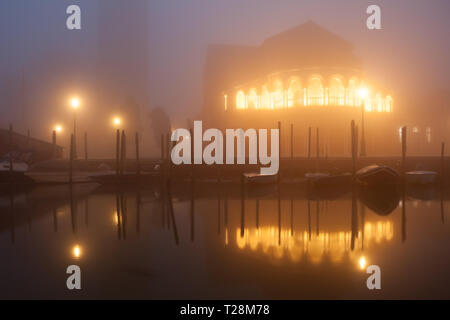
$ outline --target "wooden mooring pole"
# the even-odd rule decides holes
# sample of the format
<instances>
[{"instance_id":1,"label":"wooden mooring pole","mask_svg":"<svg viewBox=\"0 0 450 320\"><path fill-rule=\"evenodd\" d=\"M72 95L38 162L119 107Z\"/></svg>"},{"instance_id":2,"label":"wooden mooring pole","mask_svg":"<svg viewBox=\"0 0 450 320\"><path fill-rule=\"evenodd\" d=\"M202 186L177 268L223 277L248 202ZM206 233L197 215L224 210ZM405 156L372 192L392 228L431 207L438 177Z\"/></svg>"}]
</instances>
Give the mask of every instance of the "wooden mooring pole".
<instances>
[{"instance_id":1,"label":"wooden mooring pole","mask_svg":"<svg viewBox=\"0 0 450 320\"><path fill-rule=\"evenodd\" d=\"M401 128L402 147L402 174L403 184L405 181L406 161L407 143L407 127L405 126Z\"/></svg>"},{"instance_id":2,"label":"wooden mooring pole","mask_svg":"<svg viewBox=\"0 0 450 320\"><path fill-rule=\"evenodd\" d=\"M74 136L75 135L71 134L70 146L69 159L69 183L72 184L73 182L73 169L74 151Z\"/></svg>"},{"instance_id":3,"label":"wooden mooring pole","mask_svg":"<svg viewBox=\"0 0 450 320\"><path fill-rule=\"evenodd\" d=\"M126 135L124 130L122 130L121 141L121 148L120 171L120 175L123 175L125 170L126 154Z\"/></svg>"},{"instance_id":4,"label":"wooden mooring pole","mask_svg":"<svg viewBox=\"0 0 450 320\"><path fill-rule=\"evenodd\" d=\"M282 139L281 134L281 123L282 122L278 121L278 126L279 136L278 138L279 150L280 160L281 158L282 151L281 144ZM280 180L281 176L280 178L281 164L281 160L280 162L280 166L277 177L278 185L278 190L279 188Z\"/></svg>"},{"instance_id":5,"label":"wooden mooring pole","mask_svg":"<svg viewBox=\"0 0 450 320\"><path fill-rule=\"evenodd\" d=\"M291 122L290 142L291 143L290 147L291 155L291 160L293 160L294 156L294 126Z\"/></svg>"},{"instance_id":6,"label":"wooden mooring pole","mask_svg":"<svg viewBox=\"0 0 450 320\"><path fill-rule=\"evenodd\" d=\"M351 144L352 164L352 173L354 179L356 175L356 168L357 154L356 129L355 122L353 119L351 122Z\"/></svg>"},{"instance_id":7,"label":"wooden mooring pole","mask_svg":"<svg viewBox=\"0 0 450 320\"><path fill-rule=\"evenodd\" d=\"M139 136L138 132L136 132L135 137L136 155L136 165L137 175L140 175L141 170L140 163L140 158L139 141Z\"/></svg>"},{"instance_id":8,"label":"wooden mooring pole","mask_svg":"<svg viewBox=\"0 0 450 320\"><path fill-rule=\"evenodd\" d=\"M52 158L56 159L56 130L53 130L52 133Z\"/></svg>"},{"instance_id":9,"label":"wooden mooring pole","mask_svg":"<svg viewBox=\"0 0 450 320\"><path fill-rule=\"evenodd\" d=\"M87 132L85 132L84 135L84 152L85 160L88 160L88 139Z\"/></svg>"},{"instance_id":10,"label":"wooden mooring pole","mask_svg":"<svg viewBox=\"0 0 450 320\"><path fill-rule=\"evenodd\" d=\"M119 176L120 172L120 131L121 130L117 129L116 134L116 175Z\"/></svg>"},{"instance_id":11,"label":"wooden mooring pole","mask_svg":"<svg viewBox=\"0 0 450 320\"><path fill-rule=\"evenodd\" d=\"M309 127L308 130L308 159L312 158L311 157L311 127Z\"/></svg>"}]
</instances>

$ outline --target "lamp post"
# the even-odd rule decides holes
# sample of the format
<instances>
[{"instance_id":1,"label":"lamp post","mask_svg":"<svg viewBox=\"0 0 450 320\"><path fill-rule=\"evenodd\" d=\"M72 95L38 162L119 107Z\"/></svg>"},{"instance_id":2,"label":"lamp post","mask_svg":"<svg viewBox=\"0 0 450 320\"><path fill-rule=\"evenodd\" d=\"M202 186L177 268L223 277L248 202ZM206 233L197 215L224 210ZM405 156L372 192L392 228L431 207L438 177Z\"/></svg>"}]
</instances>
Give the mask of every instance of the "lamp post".
<instances>
[{"instance_id":1,"label":"lamp post","mask_svg":"<svg viewBox=\"0 0 450 320\"><path fill-rule=\"evenodd\" d=\"M360 88L358 92L359 95L362 100L361 109L361 115L362 119L361 120L361 149L360 154L361 158L366 156L366 151L365 130L365 109L366 99L368 95L368 89L364 88Z\"/></svg>"},{"instance_id":2,"label":"lamp post","mask_svg":"<svg viewBox=\"0 0 450 320\"><path fill-rule=\"evenodd\" d=\"M116 132L116 175L119 176L120 172L120 132L121 118L117 117L114 117L112 121L114 128L115 126Z\"/></svg>"},{"instance_id":3,"label":"lamp post","mask_svg":"<svg viewBox=\"0 0 450 320\"><path fill-rule=\"evenodd\" d=\"M73 148L73 158L76 159L77 157L77 151L76 144L77 138L76 140L77 132L77 109L79 108L80 104L80 100L76 97L75 97L71 99L70 104L70 105L73 110L73 133L74 137Z\"/></svg>"},{"instance_id":4,"label":"lamp post","mask_svg":"<svg viewBox=\"0 0 450 320\"><path fill-rule=\"evenodd\" d=\"M58 125L56 125L52 133L53 152L53 158L57 158L56 150L57 138L57 134L61 132L62 130L62 126Z\"/></svg>"}]
</instances>

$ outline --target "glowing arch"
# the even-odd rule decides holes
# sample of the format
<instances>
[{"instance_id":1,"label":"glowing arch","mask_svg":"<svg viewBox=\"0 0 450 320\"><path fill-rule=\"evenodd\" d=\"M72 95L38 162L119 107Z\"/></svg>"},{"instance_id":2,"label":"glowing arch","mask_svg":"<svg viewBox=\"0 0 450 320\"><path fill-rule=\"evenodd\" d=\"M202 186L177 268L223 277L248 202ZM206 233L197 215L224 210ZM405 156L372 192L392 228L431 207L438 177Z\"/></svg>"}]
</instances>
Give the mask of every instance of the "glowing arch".
<instances>
[{"instance_id":1,"label":"glowing arch","mask_svg":"<svg viewBox=\"0 0 450 320\"><path fill-rule=\"evenodd\" d=\"M266 85L262 87L261 102L261 108L266 109L272 108L271 107L271 99L269 91Z\"/></svg>"},{"instance_id":2,"label":"glowing arch","mask_svg":"<svg viewBox=\"0 0 450 320\"><path fill-rule=\"evenodd\" d=\"M258 97L257 91L255 88L251 88L253 89L250 89L247 101L248 107L248 108L252 108L255 109L259 108Z\"/></svg>"},{"instance_id":3,"label":"glowing arch","mask_svg":"<svg viewBox=\"0 0 450 320\"><path fill-rule=\"evenodd\" d=\"M273 81L272 101L272 108L282 108L284 105L284 92L283 83L281 80L277 79Z\"/></svg>"},{"instance_id":4,"label":"glowing arch","mask_svg":"<svg viewBox=\"0 0 450 320\"><path fill-rule=\"evenodd\" d=\"M360 85L358 79L354 77L349 80L348 88L347 101L347 105L352 106L357 106L359 105L358 98L358 89Z\"/></svg>"},{"instance_id":5,"label":"glowing arch","mask_svg":"<svg viewBox=\"0 0 450 320\"><path fill-rule=\"evenodd\" d=\"M345 105L345 88L341 79L341 77L337 76L333 76L330 81L329 92L328 103L331 105Z\"/></svg>"},{"instance_id":6,"label":"glowing arch","mask_svg":"<svg viewBox=\"0 0 450 320\"><path fill-rule=\"evenodd\" d=\"M296 106L303 105L303 88L302 88L300 80L297 78L295 78L290 81L288 91L288 103L287 101L288 107L292 107Z\"/></svg>"},{"instance_id":7,"label":"glowing arch","mask_svg":"<svg viewBox=\"0 0 450 320\"><path fill-rule=\"evenodd\" d=\"M384 100L381 96L381 94L377 93L374 100L374 107L375 111L379 112L383 112L384 110Z\"/></svg>"},{"instance_id":8,"label":"glowing arch","mask_svg":"<svg viewBox=\"0 0 450 320\"><path fill-rule=\"evenodd\" d=\"M241 90L237 92L236 97L236 109L246 109L246 98L245 93Z\"/></svg>"},{"instance_id":9,"label":"glowing arch","mask_svg":"<svg viewBox=\"0 0 450 320\"><path fill-rule=\"evenodd\" d=\"M393 100L391 96L389 94L387 97L386 95L385 102L385 111L388 112L392 112L393 106Z\"/></svg>"},{"instance_id":10,"label":"glowing arch","mask_svg":"<svg viewBox=\"0 0 450 320\"><path fill-rule=\"evenodd\" d=\"M318 76L313 76L309 79L308 86L308 105L323 105L324 103L324 88L322 83L322 79Z\"/></svg>"}]
</instances>

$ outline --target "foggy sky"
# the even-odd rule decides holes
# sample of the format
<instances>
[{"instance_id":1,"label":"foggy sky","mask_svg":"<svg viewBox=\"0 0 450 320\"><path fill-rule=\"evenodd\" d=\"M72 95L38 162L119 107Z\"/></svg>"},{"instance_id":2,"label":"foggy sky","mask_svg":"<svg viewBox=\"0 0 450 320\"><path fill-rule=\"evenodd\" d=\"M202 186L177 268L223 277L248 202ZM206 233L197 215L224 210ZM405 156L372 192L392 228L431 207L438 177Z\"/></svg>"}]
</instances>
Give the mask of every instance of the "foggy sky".
<instances>
[{"instance_id":1,"label":"foggy sky","mask_svg":"<svg viewBox=\"0 0 450 320\"><path fill-rule=\"evenodd\" d=\"M148 40L149 51L148 64L150 80L147 86L151 103L143 108L161 106L180 121L188 117L194 120L203 105L202 78L207 46L212 43L258 45L266 38L307 21L312 20L353 43L357 55L363 62L367 76L387 89L395 98L399 96L413 108L427 107L413 102L421 97L440 90L449 91L450 49L449 35L450 27L450 2L446 0L395 0L385 1L339 0L149 0L148 25ZM23 119L20 108L24 105L34 114L39 114L42 123L32 124L40 137L59 118L68 117L62 99L77 88L87 89L91 79L86 78L87 71L93 67L97 41L96 26L97 17L102 14L97 7L98 2L108 0L1 0L0 5L0 127L6 127L11 120L22 130L34 119ZM65 27L66 9L69 4L79 4L82 10L82 31L68 31ZM382 31L370 31L365 28L366 9L369 4L379 4L382 9ZM58 72L64 71L68 75L65 81L53 78L54 72L52 66L58 66ZM111 25L120 27L120 17L111 17Z\"/></svg>"}]
</instances>

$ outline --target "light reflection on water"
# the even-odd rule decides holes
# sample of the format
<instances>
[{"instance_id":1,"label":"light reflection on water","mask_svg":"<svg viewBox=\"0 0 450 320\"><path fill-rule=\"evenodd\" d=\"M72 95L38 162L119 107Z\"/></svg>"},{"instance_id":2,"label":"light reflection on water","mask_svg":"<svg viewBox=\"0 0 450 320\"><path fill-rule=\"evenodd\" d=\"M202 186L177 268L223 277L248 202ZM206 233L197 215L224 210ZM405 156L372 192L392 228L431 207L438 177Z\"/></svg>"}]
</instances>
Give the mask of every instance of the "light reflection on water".
<instances>
[{"instance_id":1,"label":"light reflection on water","mask_svg":"<svg viewBox=\"0 0 450 320\"><path fill-rule=\"evenodd\" d=\"M405 205L397 198L385 204L354 197L347 193L335 198L311 198L302 190L283 191L279 200L275 194L253 195L243 199L231 189L204 192L197 190L195 196L188 188L168 194L158 189L136 191L128 190L103 190L96 187L78 186L73 189L62 187L45 187L13 194L0 193L0 220L0 297L51 298L250 298L393 298L450 297L448 269L450 265L450 228L445 215L448 204L448 192L424 200L408 194ZM65 287L67 265L80 264L83 276L83 292L69 292ZM366 268L372 264L380 265L383 276L382 292L373 293L365 288Z\"/></svg>"}]
</instances>

